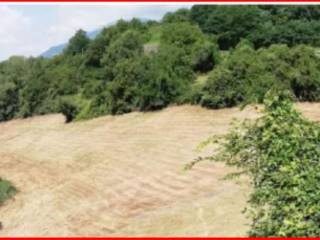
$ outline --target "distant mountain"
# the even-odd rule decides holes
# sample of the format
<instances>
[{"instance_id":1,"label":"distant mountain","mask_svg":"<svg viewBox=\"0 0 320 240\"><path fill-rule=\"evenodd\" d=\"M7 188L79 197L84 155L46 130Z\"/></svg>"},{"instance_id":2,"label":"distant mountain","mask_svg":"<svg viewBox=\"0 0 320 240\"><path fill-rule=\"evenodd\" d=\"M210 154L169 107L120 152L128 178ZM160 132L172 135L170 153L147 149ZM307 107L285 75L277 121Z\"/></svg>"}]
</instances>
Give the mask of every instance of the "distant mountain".
<instances>
[{"instance_id":1,"label":"distant mountain","mask_svg":"<svg viewBox=\"0 0 320 240\"><path fill-rule=\"evenodd\" d=\"M64 43L56 46L54 46L50 48L46 51L41 54L40 56L47 58L51 58L55 56L56 55L61 54L66 47L68 43ZM102 30L102 28L89 32L87 32L87 36L91 39L94 39Z\"/></svg>"},{"instance_id":2,"label":"distant mountain","mask_svg":"<svg viewBox=\"0 0 320 240\"><path fill-rule=\"evenodd\" d=\"M66 43L64 44L62 44L55 46L52 47L47 50L40 55L41 56L45 58L51 58L63 52L64 48L68 45Z\"/></svg>"}]
</instances>

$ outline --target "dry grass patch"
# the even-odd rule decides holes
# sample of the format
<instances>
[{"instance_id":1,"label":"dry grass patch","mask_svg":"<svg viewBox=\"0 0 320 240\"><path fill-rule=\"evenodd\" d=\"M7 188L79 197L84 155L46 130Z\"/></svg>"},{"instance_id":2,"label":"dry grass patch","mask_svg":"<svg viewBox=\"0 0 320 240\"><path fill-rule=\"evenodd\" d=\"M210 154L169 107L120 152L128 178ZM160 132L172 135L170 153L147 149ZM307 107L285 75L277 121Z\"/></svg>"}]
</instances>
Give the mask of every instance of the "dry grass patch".
<instances>
[{"instance_id":1,"label":"dry grass patch","mask_svg":"<svg viewBox=\"0 0 320 240\"><path fill-rule=\"evenodd\" d=\"M209 110L196 106L169 107L161 111L148 113L131 113L116 117L108 116L81 122L65 124L62 115L52 115L23 120L17 120L0 124L0 176L12 180L20 191L12 202L0 208L1 220L5 227L1 232L1 236L162 236L245 236L248 229L248 221L242 211L246 205L246 201L250 188L246 178L237 183L222 180L225 174L233 170L224 165L215 163L202 163L189 172L183 172L184 165L199 155L195 149L200 142L214 134L226 133L232 119L256 118L258 115L253 107L241 111L237 108L216 110ZM307 115L320 120L319 105L301 104L301 109L307 109Z\"/></svg>"}]
</instances>

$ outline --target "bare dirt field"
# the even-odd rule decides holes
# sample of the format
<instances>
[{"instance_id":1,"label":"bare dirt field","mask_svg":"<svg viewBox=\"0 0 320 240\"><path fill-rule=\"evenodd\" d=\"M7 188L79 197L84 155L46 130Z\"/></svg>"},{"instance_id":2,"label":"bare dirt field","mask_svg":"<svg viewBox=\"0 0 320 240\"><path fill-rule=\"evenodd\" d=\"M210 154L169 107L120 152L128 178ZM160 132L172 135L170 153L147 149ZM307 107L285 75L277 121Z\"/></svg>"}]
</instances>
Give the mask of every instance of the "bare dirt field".
<instances>
[{"instance_id":1,"label":"bare dirt field","mask_svg":"<svg viewBox=\"0 0 320 240\"><path fill-rule=\"evenodd\" d=\"M213 134L225 133L232 119L256 118L258 115L252 107L242 111L238 109L208 110L195 106L179 106L152 113L132 113L114 117L108 116L81 122L66 124L62 115L50 115L21 120L16 120L0 124L0 176L12 181L20 191L15 197L0 208L0 220L3 225L0 236L244 236L248 228L248 221L242 212L250 189L248 180L228 181L222 179L224 175L233 170L220 163L201 163L188 173L183 171L184 165L200 155L195 149L200 142ZM297 106L309 117L315 120L320 119L320 104L304 103Z\"/></svg>"}]
</instances>

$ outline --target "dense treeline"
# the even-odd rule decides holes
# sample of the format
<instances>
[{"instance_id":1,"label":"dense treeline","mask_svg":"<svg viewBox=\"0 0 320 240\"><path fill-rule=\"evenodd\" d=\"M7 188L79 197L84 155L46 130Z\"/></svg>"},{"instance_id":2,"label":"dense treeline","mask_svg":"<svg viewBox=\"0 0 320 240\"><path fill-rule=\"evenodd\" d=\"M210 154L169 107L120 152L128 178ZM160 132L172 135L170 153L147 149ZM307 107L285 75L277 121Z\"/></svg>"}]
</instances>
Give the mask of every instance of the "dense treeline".
<instances>
[{"instance_id":1,"label":"dense treeline","mask_svg":"<svg viewBox=\"0 0 320 240\"><path fill-rule=\"evenodd\" d=\"M272 44L285 44L292 46L299 44L304 44L319 45L319 37L318 33L320 29L320 10L319 6L234 6L203 6L195 6L191 9L190 16L191 20L199 25L203 32L216 35L221 49L228 49L237 45L241 38L245 38L251 41L256 48L268 46Z\"/></svg>"},{"instance_id":2,"label":"dense treeline","mask_svg":"<svg viewBox=\"0 0 320 240\"><path fill-rule=\"evenodd\" d=\"M318 34L320 27L320 6L215 6L195 5L190 10L182 9L175 12L166 14L161 22L133 20L129 21L120 20L113 26L104 29L94 40L90 40L81 29L72 37L63 53L51 59L14 57L0 63L0 121L49 113L63 112L67 121L90 118L107 114L119 114L134 111L146 111L160 109L170 104L193 103L212 108L229 107L240 103L261 102L265 93L271 88L282 88L291 90L299 100L318 101L320 86L320 70L315 48L320 44ZM199 82L197 75L209 74L208 80Z\"/></svg>"},{"instance_id":3,"label":"dense treeline","mask_svg":"<svg viewBox=\"0 0 320 240\"><path fill-rule=\"evenodd\" d=\"M320 101L320 60L315 54L314 48L305 45L301 45L290 48L285 45L273 45L268 48L262 48L257 51L245 42L241 42L234 50L230 51L230 55L218 66L210 73L208 80L204 85L201 91L201 96L198 102L207 107L212 108L230 107L242 103L262 102L266 93L271 89L284 90L290 90L299 101Z\"/></svg>"}]
</instances>

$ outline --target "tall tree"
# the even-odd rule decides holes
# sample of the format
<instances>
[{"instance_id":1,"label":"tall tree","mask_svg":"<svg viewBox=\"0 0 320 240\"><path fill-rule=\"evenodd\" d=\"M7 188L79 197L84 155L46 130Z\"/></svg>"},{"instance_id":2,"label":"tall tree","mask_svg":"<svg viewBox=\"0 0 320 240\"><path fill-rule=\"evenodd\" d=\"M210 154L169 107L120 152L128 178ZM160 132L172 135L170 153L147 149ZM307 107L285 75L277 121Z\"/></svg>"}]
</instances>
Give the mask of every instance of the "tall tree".
<instances>
[{"instance_id":1,"label":"tall tree","mask_svg":"<svg viewBox=\"0 0 320 240\"><path fill-rule=\"evenodd\" d=\"M70 55L83 54L87 48L90 41L91 40L87 37L86 32L80 29L76 33L69 41L67 48L65 50L65 54Z\"/></svg>"}]
</instances>

